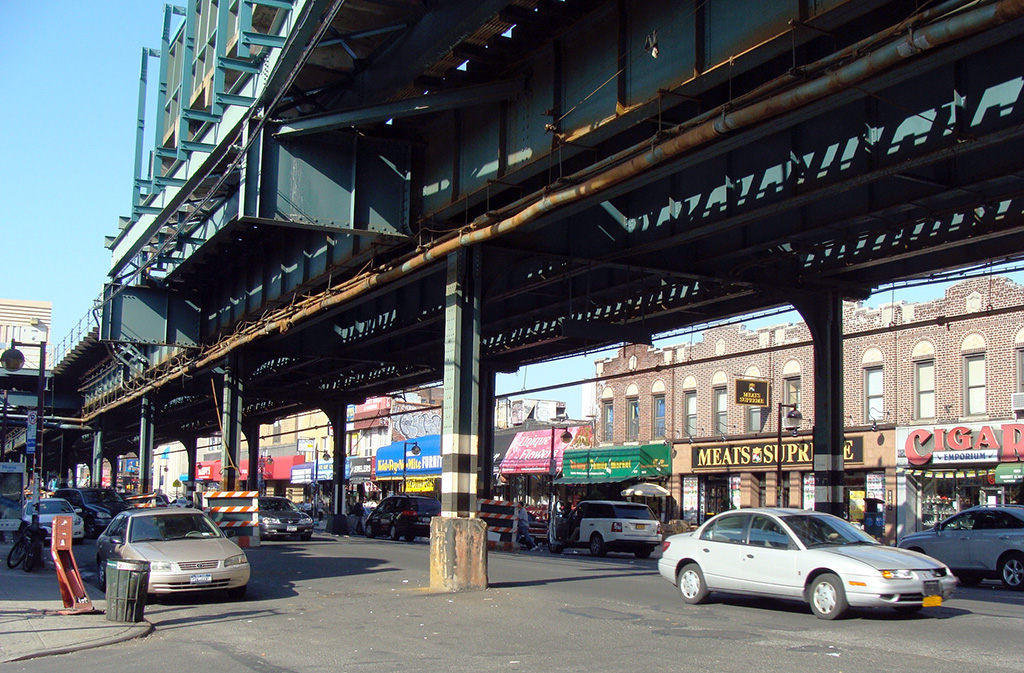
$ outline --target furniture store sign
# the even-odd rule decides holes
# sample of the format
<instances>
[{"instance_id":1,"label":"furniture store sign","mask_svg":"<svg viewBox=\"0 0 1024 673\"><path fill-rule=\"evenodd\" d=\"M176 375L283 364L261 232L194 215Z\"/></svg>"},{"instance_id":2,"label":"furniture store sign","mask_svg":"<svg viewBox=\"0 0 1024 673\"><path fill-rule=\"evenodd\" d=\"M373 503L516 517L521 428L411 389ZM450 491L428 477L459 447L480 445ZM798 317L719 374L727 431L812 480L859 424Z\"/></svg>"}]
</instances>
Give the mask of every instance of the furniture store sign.
<instances>
[{"instance_id":1,"label":"furniture store sign","mask_svg":"<svg viewBox=\"0 0 1024 673\"><path fill-rule=\"evenodd\" d=\"M918 467L957 464L1013 462L1024 461L1024 423L1003 423L999 424L973 424L913 427L896 428L897 465Z\"/></svg>"}]
</instances>

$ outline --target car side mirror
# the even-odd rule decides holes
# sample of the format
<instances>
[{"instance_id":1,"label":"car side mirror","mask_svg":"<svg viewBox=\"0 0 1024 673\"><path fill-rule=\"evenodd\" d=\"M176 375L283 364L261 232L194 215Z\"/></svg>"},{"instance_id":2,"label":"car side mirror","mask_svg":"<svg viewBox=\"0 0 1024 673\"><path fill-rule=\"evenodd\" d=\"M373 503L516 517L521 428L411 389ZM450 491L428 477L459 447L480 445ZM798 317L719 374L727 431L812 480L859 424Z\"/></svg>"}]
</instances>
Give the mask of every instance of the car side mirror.
<instances>
[{"instance_id":1,"label":"car side mirror","mask_svg":"<svg viewBox=\"0 0 1024 673\"><path fill-rule=\"evenodd\" d=\"M83 512L82 508L78 507L76 507L72 510L77 514L82 514Z\"/></svg>"},{"instance_id":2,"label":"car side mirror","mask_svg":"<svg viewBox=\"0 0 1024 673\"><path fill-rule=\"evenodd\" d=\"M124 544L124 538L121 536L112 536L110 539L111 543L115 544L116 545L120 545Z\"/></svg>"}]
</instances>

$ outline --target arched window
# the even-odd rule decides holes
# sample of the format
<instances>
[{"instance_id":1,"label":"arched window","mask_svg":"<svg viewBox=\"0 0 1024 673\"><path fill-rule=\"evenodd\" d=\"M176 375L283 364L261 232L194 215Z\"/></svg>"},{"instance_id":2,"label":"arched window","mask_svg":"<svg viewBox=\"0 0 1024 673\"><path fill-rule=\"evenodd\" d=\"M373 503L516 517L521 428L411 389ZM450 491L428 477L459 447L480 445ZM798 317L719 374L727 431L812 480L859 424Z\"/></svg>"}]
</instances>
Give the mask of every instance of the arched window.
<instances>
[{"instance_id":1,"label":"arched window","mask_svg":"<svg viewBox=\"0 0 1024 673\"><path fill-rule=\"evenodd\" d=\"M652 424L652 431L651 435L652 439L663 439L666 435L666 400L665 395L666 387L663 381L659 379L652 386L652 406L651 410Z\"/></svg>"},{"instance_id":2,"label":"arched window","mask_svg":"<svg viewBox=\"0 0 1024 673\"><path fill-rule=\"evenodd\" d=\"M961 351L963 359L963 379L964 383L963 398L963 413L967 416L984 415L987 411L986 396L986 357L985 352L986 344L984 338L979 334L973 333L966 336L961 345Z\"/></svg>"}]
</instances>

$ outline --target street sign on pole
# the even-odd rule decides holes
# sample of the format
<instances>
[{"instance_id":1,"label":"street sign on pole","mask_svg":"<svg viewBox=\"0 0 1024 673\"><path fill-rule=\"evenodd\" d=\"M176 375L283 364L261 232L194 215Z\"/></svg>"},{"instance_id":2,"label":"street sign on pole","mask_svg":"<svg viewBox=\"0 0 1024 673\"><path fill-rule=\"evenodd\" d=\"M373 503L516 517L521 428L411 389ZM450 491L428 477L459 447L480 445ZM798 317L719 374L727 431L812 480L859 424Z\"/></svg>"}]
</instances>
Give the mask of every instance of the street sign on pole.
<instances>
[{"instance_id":1,"label":"street sign on pole","mask_svg":"<svg viewBox=\"0 0 1024 673\"><path fill-rule=\"evenodd\" d=\"M36 432L38 414L36 410L31 410L27 412L26 425L26 454L28 455L35 454L36 446Z\"/></svg>"}]
</instances>

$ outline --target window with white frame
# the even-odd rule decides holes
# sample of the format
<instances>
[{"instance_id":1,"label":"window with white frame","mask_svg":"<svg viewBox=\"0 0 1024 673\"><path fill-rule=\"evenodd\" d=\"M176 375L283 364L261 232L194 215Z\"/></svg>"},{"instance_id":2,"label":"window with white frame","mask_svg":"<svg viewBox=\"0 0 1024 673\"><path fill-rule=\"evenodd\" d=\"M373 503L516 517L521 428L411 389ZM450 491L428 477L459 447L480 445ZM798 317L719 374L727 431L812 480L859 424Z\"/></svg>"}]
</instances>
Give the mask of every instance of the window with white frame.
<instances>
[{"instance_id":1,"label":"window with white frame","mask_svg":"<svg viewBox=\"0 0 1024 673\"><path fill-rule=\"evenodd\" d=\"M686 433L688 437L693 437L697 435L697 395L696 391L684 391L683 398L684 424Z\"/></svg>"},{"instance_id":2,"label":"window with white frame","mask_svg":"<svg viewBox=\"0 0 1024 673\"><path fill-rule=\"evenodd\" d=\"M614 429L614 409L612 400L606 400L601 403L602 436L601 441L612 441Z\"/></svg>"},{"instance_id":3,"label":"window with white frame","mask_svg":"<svg viewBox=\"0 0 1024 673\"><path fill-rule=\"evenodd\" d=\"M727 389L724 387L715 387L712 391L714 425L716 434L726 435L728 429L727 418Z\"/></svg>"},{"instance_id":4,"label":"window with white frame","mask_svg":"<svg viewBox=\"0 0 1024 673\"><path fill-rule=\"evenodd\" d=\"M925 360L914 363L915 375L915 417L919 419L930 419L935 418L935 365L934 360Z\"/></svg>"},{"instance_id":5,"label":"window with white frame","mask_svg":"<svg viewBox=\"0 0 1024 673\"><path fill-rule=\"evenodd\" d=\"M783 391L784 403L788 405L796 405L795 408L799 408L801 400L801 379L798 377L786 378L783 382Z\"/></svg>"},{"instance_id":6,"label":"window with white frame","mask_svg":"<svg viewBox=\"0 0 1024 673\"><path fill-rule=\"evenodd\" d=\"M966 416L986 414L986 388L985 353L968 355L964 357L964 412Z\"/></svg>"},{"instance_id":7,"label":"window with white frame","mask_svg":"<svg viewBox=\"0 0 1024 673\"><path fill-rule=\"evenodd\" d=\"M762 428L767 411L767 407L751 406L745 406L745 428L746 432L760 432Z\"/></svg>"},{"instance_id":8,"label":"window with white frame","mask_svg":"<svg viewBox=\"0 0 1024 673\"><path fill-rule=\"evenodd\" d=\"M639 434L639 429L640 425L639 418L639 400L635 397L627 398L626 403L627 414L626 423L626 441L637 441Z\"/></svg>"},{"instance_id":9,"label":"window with white frame","mask_svg":"<svg viewBox=\"0 0 1024 673\"><path fill-rule=\"evenodd\" d=\"M661 439L665 437L666 433L665 417L666 413L666 403L664 394L660 394L652 396L652 439Z\"/></svg>"},{"instance_id":10,"label":"window with white frame","mask_svg":"<svg viewBox=\"0 0 1024 673\"><path fill-rule=\"evenodd\" d=\"M880 422L884 420L884 371L882 367L872 367L864 369L865 405L865 422Z\"/></svg>"}]
</instances>

